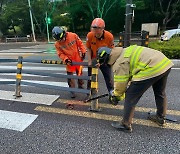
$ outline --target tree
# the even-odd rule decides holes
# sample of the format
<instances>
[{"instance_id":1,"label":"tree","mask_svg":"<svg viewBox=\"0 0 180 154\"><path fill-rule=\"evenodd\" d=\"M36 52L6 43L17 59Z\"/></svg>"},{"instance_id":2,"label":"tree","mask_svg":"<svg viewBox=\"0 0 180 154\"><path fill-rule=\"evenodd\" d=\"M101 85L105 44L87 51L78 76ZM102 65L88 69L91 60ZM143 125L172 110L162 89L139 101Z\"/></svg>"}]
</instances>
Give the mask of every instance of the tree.
<instances>
[{"instance_id":1,"label":"tree","mask_svg":"<svg viewBox=\"0 0 180 154\"><path fill-rule=\"evenodd\" d=\"M178 12L178 8L180 4L180 0L159 0L160 10L161 14L162 12L163 18L163 30L165 30L167 25L175 16Z\"/></svg>"},{"instance_id":2,"label":"tree","mask_svg":"<svg viewBox=\"0 0 180 154\"><path fill-rule=\"evenodd\" d=\"M92 1L86 0L86 2L88 6L91 13L92 18L94 19L95 17L104 18L105 18L112 7L119 2L120 4L120 0L90 0Z\"/></svg>"},{"instance_id":3,"label":"tree","mask_svg":"<svg viewBox=\"0 0 180 154\"><path fill-rule=\"evenodd\" d=\"M28 10L26 3L23 2L25 1L20 0L12 1L14 0L10 0L5 2L3 6L1 12L0 21L1 29L4 34L7 34L8 29L12 29L16 35L16 28L14 28L18 26L22 28L23 28L27 20ZM27 27L26 30L28 30Z\"/></svg>"}]
</instances>

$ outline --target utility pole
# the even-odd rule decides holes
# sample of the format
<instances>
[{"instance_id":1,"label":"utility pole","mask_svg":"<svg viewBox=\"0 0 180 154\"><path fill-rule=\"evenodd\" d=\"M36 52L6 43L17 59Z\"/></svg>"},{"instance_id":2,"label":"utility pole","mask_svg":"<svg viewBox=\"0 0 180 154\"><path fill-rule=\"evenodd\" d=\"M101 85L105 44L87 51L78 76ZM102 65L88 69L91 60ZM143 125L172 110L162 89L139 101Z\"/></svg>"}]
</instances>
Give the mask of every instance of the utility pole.
<instances>
[{"instance_id":1,"label":"utility pole","mask_svg":"<svg viewBox=\"0 0 180 154\"><path fill-rule=\"evenodd\" d=\"M132 16L134 15L133 10L136 6L134 5L136 4L132 4L132 0L126 0L126 7L125 22L125 30L124 43L124 47L126 47L130 46L131 29L132 25Z\"/></svg>"},{"instance_id":2,"label":"utility pole","mask_svg":"<svg viewBox=\"0 0 180 154\"><path fill-rule=\"evenodd\" d=\"M47 32L48 44L50 42L49 37L49 29L48 24L51 24L49 23L48 23L48 19L47 10L46 12L46 22Z\"/></svg>"},{"instance_id":3,"label":"utility pole","mask_svg":"<svg viewBox=\"0 0 180 154\"><path fill-rule=\"evenodd\" d=\"M31 22L31 25L33 37L34 42L36 42L35 34L34 31L34 27L32 15L31 8L30 0L28 0L29 10Z\"/></svg>"}]
</instances>

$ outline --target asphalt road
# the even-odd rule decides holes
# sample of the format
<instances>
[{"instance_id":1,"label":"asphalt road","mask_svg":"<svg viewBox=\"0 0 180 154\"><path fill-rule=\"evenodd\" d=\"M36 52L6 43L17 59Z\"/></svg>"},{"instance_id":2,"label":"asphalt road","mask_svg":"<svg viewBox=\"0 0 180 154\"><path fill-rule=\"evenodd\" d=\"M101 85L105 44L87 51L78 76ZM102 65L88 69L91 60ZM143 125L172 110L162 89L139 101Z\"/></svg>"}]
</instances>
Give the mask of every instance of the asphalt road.
<instances>
[{"instance_id":1,"label":"asphalt road","mask_svg":"<svg viewBox=\"0 0 180 154\"><path fill-rule=\"evenodd\" d=\"M68 92L44 88L28 86L23 86L21 91L25 93L32 93L34 94L33 98L37 98L35 94L43 94L44 98L46 95L59 96L51 105L40 104L36 104L25 102L0 99L0 111L11 111L14 113L24 113L38 116L27 128L22 131L7 129L0 127L0 154L92 154L133 154L138 153L147 154L180 154L180 102L179 104L180 93L179 86L180 88L180 70L177 68L173 68L169 76L167 85L168 107L168 114L173 118L178 120L176 123L168 121L167 127L161 128L152 123L147 120L147 114L149 110L155 110L155 104L152 89L149 89L142 97L137 106L134 118L133 133L129 134L118 131L111 127L111 122L122 119L123 112L123 102L114 107L108 103L108 98L106 97L99 100L99 106L102 110L98 112L89 112L90 103L83 103L85 96L84 94L77 93L75 99L71 99ZM50 58L57 59L56 54L49 54L51 49L53 50L52 45L38 44L41 46L31 47L31 52L23 52L22 55L26 58ZM23 68L35 68L39 67L43 72L65 73L64 70L59 71L57 65L39 64L30 64L23 64ZM20 53L13 50L15 54L4 52L12 48L18 48L33 45L27 44L20 45L20 44L6 45L0 46L0 52L1 58L6 57L17 57ZM57 78L37 76L28 76L24 75L23 80L45 81L58 83L59 82L65 83L67 80ZM99 94L103 94L107 92L103 78L101 73L99 73ZM0 90L5 91L10 91L14 92L16 86L12 85L1 85ZM14 75L1 74L0 78L7 79L15 79ZM74 110L70 110L66 108L66 104L70 102L75 104ZM0 65L3 70L6 66L10 67L17 64L4 63ZM40 49L44 52L33 53L38 50ZM87 71L85 71L83 75L87 75Z\"/></svg>"}]
</instances>

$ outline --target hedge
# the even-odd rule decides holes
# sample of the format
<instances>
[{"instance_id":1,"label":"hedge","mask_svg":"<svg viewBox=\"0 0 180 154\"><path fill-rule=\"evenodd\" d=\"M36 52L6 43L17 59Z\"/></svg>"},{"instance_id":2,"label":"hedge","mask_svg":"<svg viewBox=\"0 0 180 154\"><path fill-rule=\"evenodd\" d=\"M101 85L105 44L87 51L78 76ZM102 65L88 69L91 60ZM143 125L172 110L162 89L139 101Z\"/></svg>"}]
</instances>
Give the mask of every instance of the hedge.
<instances>
[{"instance_id":1,"label":"hedge","mask_svg":"<svg viewBox=\"0 0 180 154\"><path fill-rule=\"evenodd\" d=\"M165 54L168 58L173 59L180 59L180 37L176 37L174 38L173 38L168 41L153 41L149 43L149 48L152 48L160 51Z\"/></svg>"}]
</instances>

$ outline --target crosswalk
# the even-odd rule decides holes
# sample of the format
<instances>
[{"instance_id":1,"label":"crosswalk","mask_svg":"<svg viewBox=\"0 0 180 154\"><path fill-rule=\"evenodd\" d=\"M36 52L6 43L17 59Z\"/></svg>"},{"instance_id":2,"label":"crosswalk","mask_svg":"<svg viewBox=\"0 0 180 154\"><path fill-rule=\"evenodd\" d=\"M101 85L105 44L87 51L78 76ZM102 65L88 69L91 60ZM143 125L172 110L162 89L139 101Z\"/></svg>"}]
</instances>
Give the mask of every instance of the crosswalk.
<instances>
[{"instance_id":1,"label":"crosswalk","mask_svg":"<svg viewBox=\"0 0 180 154\"><path fill-rule=\"evenodd\" d=\"M22 132L23 131L39 116L37 115L24 113L1 110L0 111L0 128L10 129L13 130ZM20 102L30 103L42 105L50 105L59 98L59 95L54 95L35 93L21 92L22 97L15 98L17 97L14 96L15 92L16 91L8 91L5 89L1 89L0 92L0 100L4 100ZM12 58L20 56L26 57L29 56L32 58L40 58L36 55L42 53L46 56L50 56L45 54L51 52L56 52L50 47L48 48L43 45L37 45L39 46L24 47L20 49L1 50L0 53L1 57L8 57ZM23 65L23 70L37 71L40 72L47 72L51 73L52 72L56 74L66 74L65 66L61 65L56 65L50 64L52 65L46 64L36 64L26 63L24 64ZM48 85L52 85L64 87L68 87L67 82L48 81L48 76L46 81L44 81L44 76L39 75L25 74L22 73L22 81L27 81L25 82L44 84L48 86ZM16 81L16 73L1 73L0 76L0 81ZM17 63L0 63L1 70L16 70L17 68ZM11 85L14 86L15 88L15 85Z\"/></svg>"}]
</instances>

